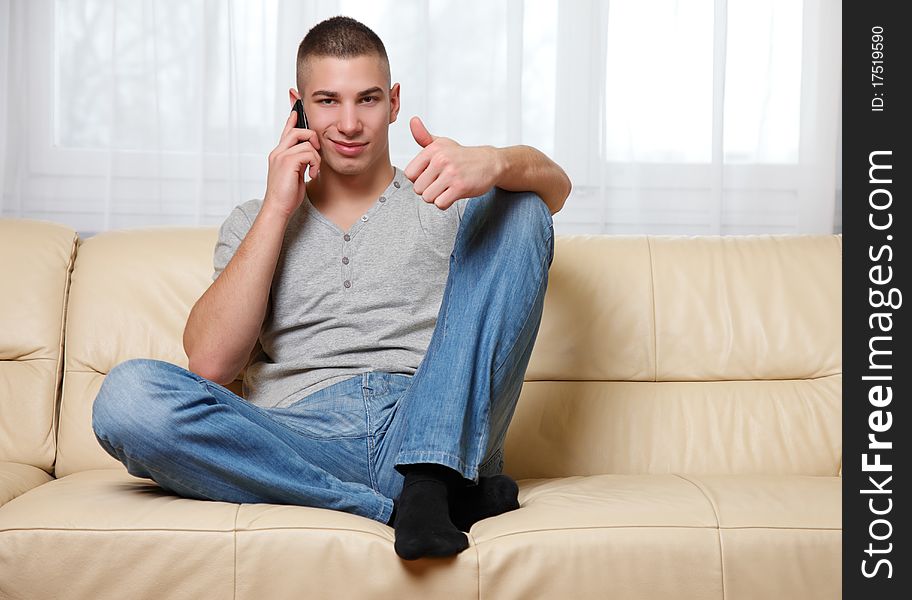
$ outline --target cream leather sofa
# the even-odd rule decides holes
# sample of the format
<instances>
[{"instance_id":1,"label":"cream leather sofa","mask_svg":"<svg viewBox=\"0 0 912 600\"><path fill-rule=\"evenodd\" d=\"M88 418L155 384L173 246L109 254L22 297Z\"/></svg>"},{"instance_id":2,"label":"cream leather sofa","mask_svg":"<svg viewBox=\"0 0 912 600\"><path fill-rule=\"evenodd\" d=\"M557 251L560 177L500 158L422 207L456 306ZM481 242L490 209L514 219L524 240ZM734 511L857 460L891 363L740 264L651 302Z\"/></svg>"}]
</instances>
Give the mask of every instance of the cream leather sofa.
<instances>
[{"instance_id":1,"label":"cream leather sofa","mask_svg":"<svg viewBox=\"0 0 912 600\"><path fill-rule=\"evenodd\" d=\"M91 405L106 373L120 361L145 356L188 366L180 340L189 309L210 283L216 228L120 230L80 240L70 228L45 222L7 219L0 222L0 599L68 599L465 598L834 599L841 593L841 236L558 236L543 320L506 447L506 472L519 479L521 509L477 523L470 532L470 548L453 558L401 561L393 551L394 530L375 521L345 513L301 506L207 502L170 495L151 481L135 478L98 446L90 426Z\"/></svg>"}]
</instances>

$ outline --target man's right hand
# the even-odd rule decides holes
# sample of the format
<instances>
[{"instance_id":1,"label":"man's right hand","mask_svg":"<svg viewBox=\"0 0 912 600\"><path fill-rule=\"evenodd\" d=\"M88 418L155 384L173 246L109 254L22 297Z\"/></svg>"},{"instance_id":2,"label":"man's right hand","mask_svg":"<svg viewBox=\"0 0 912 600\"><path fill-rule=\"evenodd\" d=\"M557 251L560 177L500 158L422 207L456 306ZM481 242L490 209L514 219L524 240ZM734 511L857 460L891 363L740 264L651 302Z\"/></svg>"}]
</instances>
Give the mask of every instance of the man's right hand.
<instances>
[{"instance_id":1,"label":"man's right hand","mask_svg":"<svg viewBox=\"0 0 912 600\"><path fill-rule=\"evenodd\" d=\"M310 166L310 177L314 179L319 173L321 158L319 153L320 145L316 131L296 127L297 114L293 109L287 120L278 145L268 156L268 176L266 193L264 199L264 209L276 211L290 218L302 203L306 192L306 186L303 175L306 168Z\"/></svg>"}]
</instances>

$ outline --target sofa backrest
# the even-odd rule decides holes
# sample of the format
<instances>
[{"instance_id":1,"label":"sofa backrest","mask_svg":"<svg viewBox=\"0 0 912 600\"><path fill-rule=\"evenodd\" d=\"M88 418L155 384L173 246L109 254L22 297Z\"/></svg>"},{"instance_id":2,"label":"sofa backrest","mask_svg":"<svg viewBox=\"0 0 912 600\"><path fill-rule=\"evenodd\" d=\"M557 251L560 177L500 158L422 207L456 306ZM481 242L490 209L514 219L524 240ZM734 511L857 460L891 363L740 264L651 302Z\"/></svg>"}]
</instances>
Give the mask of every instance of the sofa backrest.
<instances>
[{"instance_id":1,"label":"sofa backrest","mask_svg":"<svg viewBox=\"0 0 912 600\"><path fill-rule=\"evenodd\" d=\"M516 477L550 477L604 473L728 473L837 475L841 462L841 235L661 236L576 236L558 236L541 326L505 446L505 470Z\"/></svg>"},{"instance_id":2,"label":"sofa backrest","mask_svg":"<svg viewBox=\"0 0 912 600\"><path fill-rule=\"evenodd\" d=\"M105 376L115 365L132 358L155 358L188 368L188 361L182 345L183 330L192 307L211 282L213 252L217 237L217 228L145 228L108 231L80 241L72 277L66 329L66 358L58 438L57 477L88 469L124 467L100 447L91 428L92 405Z\"/></svg>"},{"instance_id":3,"label":"sofa backrest","mask_svg":"<svg viewBox=\"0 0 912 600\"><path fill-rule=\"evenodd\" d=\"M630 236L558 235L543 318L505 448L505 471L516 477L553 477L602 473L762 473L836 475L841 451L841 236ZM67 356L56 476L79 470L119 466L98 445L91 430L91 407L104 376L114 365L131 358L154 358L187 367L181 336L190 308L210 284L217 229L169 229L108 231L81 243L73 273L67 324Z\"/></svg>"},{"instance_id":4,"label":"sofa backrest","mask_svg":"<svg viewBox=\"0 0 912 600\"><path fill-rule=\"evenodd\" d=\"M62 370L64 319L70 272L75 256L77 236L73 229L51 222L27 219L0 219L0 382L0 461L32 465L53 474L56 445L56 410Z\"/></svg>"}]
</instances>

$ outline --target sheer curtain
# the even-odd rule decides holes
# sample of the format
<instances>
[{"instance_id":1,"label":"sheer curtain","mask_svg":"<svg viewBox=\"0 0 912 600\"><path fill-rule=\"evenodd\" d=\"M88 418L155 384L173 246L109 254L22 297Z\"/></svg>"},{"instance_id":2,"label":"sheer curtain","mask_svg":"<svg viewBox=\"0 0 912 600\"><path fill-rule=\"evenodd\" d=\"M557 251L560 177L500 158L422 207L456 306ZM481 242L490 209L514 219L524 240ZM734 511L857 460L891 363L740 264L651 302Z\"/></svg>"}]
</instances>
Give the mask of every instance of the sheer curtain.
<instances>
[{"instance_id":1,"label":"sheer curtain","mask_svg":"<svg viewBox=\"0 0 912 600\"><path fill-rule=\"evenodd\" d=\"M388 48L394 82L402 83L402 110L390 136L392 162L403 168L419 150L408 129L409 117L419 114L433 134L451 137L464 144L531 145L551 156L570 174L575 189L555 221L557 233L665 234L826 233L841 231L841 2L837 0L502 0L371 0L196 0L0 0L0 216L50 220L68 224L84 235L116 228L218 225L235 205L264 194L267 162L289 110L288 89L294 86L296 45L313 24L334 14L347 14L373 27Z\"/></svg>"}]
</instances>

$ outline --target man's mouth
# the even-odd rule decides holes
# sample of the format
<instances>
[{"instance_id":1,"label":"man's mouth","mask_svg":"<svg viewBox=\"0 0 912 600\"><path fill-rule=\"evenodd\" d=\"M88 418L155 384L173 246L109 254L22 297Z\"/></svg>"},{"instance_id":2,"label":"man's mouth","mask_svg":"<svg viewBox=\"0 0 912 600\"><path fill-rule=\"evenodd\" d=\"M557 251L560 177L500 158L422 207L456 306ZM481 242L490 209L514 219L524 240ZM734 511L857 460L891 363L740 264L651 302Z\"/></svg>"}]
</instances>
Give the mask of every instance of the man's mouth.
<instances>
[{"instance_id":1,"label":"man's mouth","mask_svg":"<svg viewBox=\"0 0 912 600\"><path fill-rule=\"evenodd\" d=\"M331 140L336 144L351 148L366 145L366 142L361 143L343 142L344 141Z\"/></svg>"},{"instance_id":2,"label":"man's mouth","mask_svg":"<svg viewBox=\"0 0 912 600\"><path fill-rule=\"evenodd\" d=\"M342 156L353 157L360 155L363 151L367 144L366 142L362 143L350 143L331 140L333 142L336 152Z\"/></svg>"}]
</instances>

